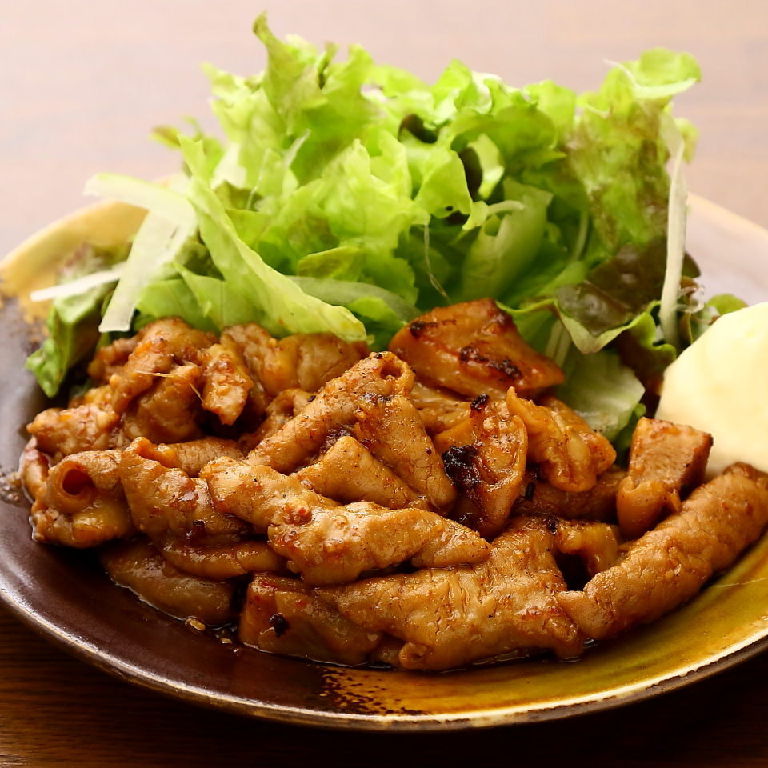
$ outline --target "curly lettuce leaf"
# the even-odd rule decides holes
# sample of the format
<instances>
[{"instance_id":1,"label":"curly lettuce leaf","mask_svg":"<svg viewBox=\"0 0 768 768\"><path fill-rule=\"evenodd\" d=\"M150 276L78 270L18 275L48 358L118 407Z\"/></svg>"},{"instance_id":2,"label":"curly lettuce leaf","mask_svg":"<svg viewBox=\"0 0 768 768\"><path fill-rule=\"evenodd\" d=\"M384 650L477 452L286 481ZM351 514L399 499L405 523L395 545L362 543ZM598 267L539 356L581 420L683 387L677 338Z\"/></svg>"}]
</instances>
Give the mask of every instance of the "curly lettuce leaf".
<instances>
[{"instance_id":1,"label":"curly lettuce leaf","mask_svg":"<svg viewBox=\"0 0 768 768\"><path fill-rule=\"evenodd\" d=\"M208 135L193 123L192 136L164 126L158 135L183 153L184 183L170 190L121 177L101 177L101 191L150 209L102 326L123 329L158 312L172 310L199 326L219 328L229 321L255 320L274 334L325 331L349 340L371 339L379 347L416 313L465 299L493 297L507 305L524 331L558 356L596 353L634 327L659 326L661 290L666 275L667 287L662 316L669 342L689 307L677 300L683 264L681 218L684 214L684 184L676 183L696 141L694 129L671 115L671 99L700 79L699 67L690 55L655 49L636 61L615 65L598 91L581 95L548 81L517 88L454 60L432 86L405 71L375 64L365 50L355 45L341 61L333 44L320 49L296 37L283 41L272 33L262 13L253 29L268 53L265 71L245 78L206 66L224 142ZM667 166L671 151L675 159L672 197ZM673 352L696 333L691 323ZM661 359L656 342L646 350ZM181 293L177 302L168 295L171 288Z\"/></svg>"}]
</instances>

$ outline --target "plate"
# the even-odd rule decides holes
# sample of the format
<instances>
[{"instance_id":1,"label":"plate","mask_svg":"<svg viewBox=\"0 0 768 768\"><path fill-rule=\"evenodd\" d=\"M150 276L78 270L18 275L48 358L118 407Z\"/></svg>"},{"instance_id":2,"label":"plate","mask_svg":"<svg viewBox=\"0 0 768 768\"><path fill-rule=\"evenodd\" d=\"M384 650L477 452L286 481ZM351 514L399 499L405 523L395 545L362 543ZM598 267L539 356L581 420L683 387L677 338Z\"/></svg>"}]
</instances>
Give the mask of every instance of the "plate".
<instances>
[{"instance_id":1,"label":"plate","mask_svg":"<svg viewBox=\"0 0 768 768\"><path fill-rule=\"evenodd\" d=\"M768 647L768 536L688 605L654 624L598 646L579 661L532 660L439 674L344 668L279 657L248 649L235 649L163 615L108 581L91 554L33 544L25 508L0 500L0 597L21 620L84 660L133 683L192 702L278 721L352 729L447 730L562 718L642 699L688 684L733 665ZM762 266L768 254L768 232L704 200L693 198L688 247L702 266L707 292L732 291L753 303L768 298L768 278ZM0 323L5 333L0 374L0 471L15 469L24 439L22 426L44 403L22 363L32 347L22 305L7 300L0 310ZM113 204L93 207L54 224L18 248L3 272L12 279L21 279L13 266L25 261L39 278L53 259L89 235L104 243L125 236L140 220L135 208Z\"/></svg>"}]
</instances>

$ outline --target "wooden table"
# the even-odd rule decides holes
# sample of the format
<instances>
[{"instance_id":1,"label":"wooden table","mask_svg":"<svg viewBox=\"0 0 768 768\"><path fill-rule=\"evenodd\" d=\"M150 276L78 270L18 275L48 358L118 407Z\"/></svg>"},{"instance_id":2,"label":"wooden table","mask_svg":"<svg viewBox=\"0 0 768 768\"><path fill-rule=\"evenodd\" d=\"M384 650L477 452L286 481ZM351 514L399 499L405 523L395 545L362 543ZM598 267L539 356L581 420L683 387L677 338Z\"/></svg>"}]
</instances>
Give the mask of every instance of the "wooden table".
<instances>
[{"instance_id":1,"label":"wooden table","mask_svg":"<svg viewBox=\"0 0 768 768\"><path fill-rule=\"evenodd\" d=\"M176 766L243 764L264 766L438 764L613 766L620 765L762 766L768 764L767 659L765 655L690 688L623 709L562 722L456 734L343 734L282 726L201 710L128 686L74 660L47 644L0 609L0 761L1 765ZM761 0L580 0L539 0L534 3L486 0L390 0L380 3L346 0L261 0L277 33L297 32L314 41L362 42L379 60L405 66L430 79L455 55L482 71L497 72L509 81L522 83L550 77L578 89L594 86L605 72L604 60L627 60L653 44L687 49L700 58L706 81L680 100L678 112L694 120L701 131L700 150L689 177L692 190L768 227L768 6ZM0 254L41 226L80 205L82 181L98 169L125 172L152 178L173 169L176 158L144 138L151 126L205 111L206 84L197 66L203 59L245 73L261 68L264 56L250 35L250 21L260 5L242 0L132 0L27 0L0 2L0 194L5 212L0 222Z\"/></svg>"}]
</instances>

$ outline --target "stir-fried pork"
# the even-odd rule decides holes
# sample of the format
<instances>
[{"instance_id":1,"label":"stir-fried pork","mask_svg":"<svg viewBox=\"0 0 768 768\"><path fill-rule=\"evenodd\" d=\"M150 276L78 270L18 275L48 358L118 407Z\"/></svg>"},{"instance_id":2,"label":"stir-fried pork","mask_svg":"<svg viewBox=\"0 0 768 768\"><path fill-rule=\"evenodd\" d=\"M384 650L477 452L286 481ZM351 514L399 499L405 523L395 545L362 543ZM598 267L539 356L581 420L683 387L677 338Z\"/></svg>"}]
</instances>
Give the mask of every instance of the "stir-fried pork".
<instances>
[{"instance_id":1,"label":"stir-fried pork","mask_svg":"<svg viewBox=\"0 0 768 768\"><path fill-rule=\"evenodd\" d=\"M759 536L768 521L768 477L745 464L734 464L722 474L694 491L678 511L632 544L623 559L615 566L598 574L580 591L570 591L559 596L560 603L587 636L599 639L614 635L632 626L654 620L692 597L713 574L729 566L741 552Z\"/></svg>"},{"instance_id":2,"label":"stir-fried pork","mask_svg":"<svg viewBox=\"0 0 768 768\"><path fill-rule=\"evenodd\" d=\"M587 491L595 485L598 476L615 462L616 453L609 441L602 435L596 432L577 414L562 402L553 397L543 398L540 406L519 397L511 388L506 395L506 402L509 413L520 417L527 431L529 460L540 463L544 475L552 485L562 490L572 492Z\"/></svg>"},{"instance_id":3,"label":"stir-fried pork","mask_svg":"<svg viewBox=\"0 0 768 768\"><path fill-rule=\"evenodd\" d=\"M655 525L664 514L679 511L682 497L703 482L712 442L712 436L693 428L655 419L641 418L634 432L630 447L629 473L619 486L617 498L618 519L623 533L629 538L636 538Z\"/></svg>"},{"instance_id":4,"label":"stir-fried pork","mask_svg":"<svg viewBox=\"0 0 768 768\"><path fill-rule=\"evenodd\" d=\"M552 649L562 658L576 657L582 650L582 638L576 626L559 607L555 596L566 588L554 558L555 535L542 518L516 518L506 532L494 540L488 560L476 565L437 569L429 568L415 572L369 579L345 586L321 589L317 593L353 622L369 631L388 633L405 641L397 656L398 665L407 669L445 669L526 649Z\"/></svg>"},{"instance_id":5,"label":"stir-fried pork","mask_svg":"<svg viewBox=\"0 0 768 768\"><path fill-rule=\"evenodd\" d=\"M149 541L139 539L111 546L101 552L101 560L113 581L132 590L148 603L171 615L181 619L194 618L213 626L224 625L236 616L234 604L235 586L231 582L207 580L184 573L167 561Z\"/></svg>"},{"instance_id":6,"label":"stir-fried pork","mask_svg":"<svg viewBox=\"0 0 768 768\"><path fill-rule=\"evenodd\" d=\"M622 468L614 465L598 476L595 485L587 491L573 492L564 491L537 477L535 472L527 472L521 486L521 492L514 505L513 514L537 514L552 515L569 519L573 518L608 521L616 521L616 498L619 486L626 473Z\"/></svg>"},{"instance_id":7,"label":"stir-fried pork","mask_svg":"<svg viewBox=\"0 0 768 768\"><path fill-rule=\"evenodd\" d=\"M352 665L363 664L380 642L382 633L367 631L351 622L331 606L314 595L308 586L297 580L256 573L247 591L245 603L239 625L239 633L241 641L266 651Z\"/></svg>"},{"instance_id":8,"label":"stir-fried pork","mask_svg":"<svg viewBox=\"0 0 768 768\"><path fill-rule=\"evenodd\" d=\"M283 475L268 467L223 459L207 465L202 475L207 481L215 507L223 513L233 514L252 524L258 530L267 530L273 550L289 560L288 566L311 584L331 584L352 581L364 572L383 569L409 560L417 567L424 565L442 566L479 561L487 557L488 545L473 531L427 510L418 508L389 509L366 501L341 505L306 488L297 477Z\"/></svg>"},{"instance_id":9,"label":"stir-fried pork","mask_svg":"<svg viewBox=\"0 0 768 768\"><path fill-rule=\"evenodd\" d=\"M484 394L502 397L511 386L523 396L532 396L563 381L562 371L549 359L535 351L523 341L509 315L501 310L493 300L485 299L435 309L421 316L397 333L388 348L413 368L422 382L431 386L443 387L471 398Z\"/></svg>"},{"instance_id":10,"label":"stir-fried pork","mask_svg":"<svg viewBox=\"0 0 768 768\"><path fill-rule=\"evenodd\" d=\"M233 326L216 338L173 318L152 322L131 339L120 339L98 351L88 370L98 386L72 399L67 408L42 411L28 427L32 437L22 456L22 476L33 501L31 519L36 540L76 547L104 546L103 561L112 578L171 615L218 625L239 617L239 639L262 650L348 664L385 663L406 669L437 670L549 649L562 659L580 655L586 639L608 637L661 615L692 596L712 574L728 566L768 523L768 477L739 464L702 487L711 438L690 428L642 418L632 440L629 473L616 465L612 444L548 391L564 379L559 367L524 344L509 316L488 299L430 311L394 336L390 351L367 355L367 348L320 333L276 340L256 324Z\"/></svg>"},{"instance_id":11,"label":"stir-fried pork","mask_svg":"<svg viewBox=\"0 0 768 768\"><path fill-rule=\"evenodd\" d=\"M344 503L356 501L369 501L381 506L397 509L418 504L421 497L388 467L376 458L365 446L352 436L342 434L318 460L297 472L296 477L322 495Z\"/></svg>"},{"instance_id":12,"label":"stir-fried pork","mask_svg":"<svg viewBox=\"0 0 768 768\"><path fill-rule=\"evenodd\" d=\"M468 444L452 446L443 456L447 471L463 494L454 513L454 518L476 530L485 537L492 537L501 531L509 518L513 504L518 495L525 472L527 449L527 434L522 421L516 415L511 417L504 402L479 397L472 404L470 423L471 438Z\"/></svg>"}]
</instances>

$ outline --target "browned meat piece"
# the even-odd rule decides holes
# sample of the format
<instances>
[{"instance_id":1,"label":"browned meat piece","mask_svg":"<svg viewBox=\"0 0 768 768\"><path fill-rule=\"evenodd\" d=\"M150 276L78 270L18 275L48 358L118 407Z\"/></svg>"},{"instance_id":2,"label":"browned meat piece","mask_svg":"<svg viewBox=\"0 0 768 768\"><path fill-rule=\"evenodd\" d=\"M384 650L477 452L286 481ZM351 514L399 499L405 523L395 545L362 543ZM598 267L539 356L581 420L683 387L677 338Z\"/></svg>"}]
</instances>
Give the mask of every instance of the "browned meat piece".
<instances>
[{"instance_id":1,"label":"browned meat piece","mask_svg":"<svg viewBox=\"0 0 768 768\"><path fill-rule=\"evenodd\" d=\"M142 538L107 548L101 552L101 561L114 582L130 589L150 605L180 619L195 618L209 625L216 626L226 624L236 616L233 607L235 587L232 583L202 579L182 572L164 559L151 543Z\"/></svg>"},{"instance_id":2,"label":"browned meat piece","mask_svg":"<svg viewBox=\"0 0 768 768\"><path fill-rule=\"evenodd\" d=\"M204 383L202 393L202 408L216 414L224 425L232 425L242 413L254 385L247 368L236 349L218 343L210 346L201 353L202 378Z\"/></svg>"},{"instance_id":3,"label":"browned meat piece","mask_svg":"<svg viewBox=\"0 0 768 768\"><path fill-rule=\"evenodd\" d=\"M616 565L590 579L583 591L569 591L559 596L560 604L587 636L598 639L615 635L635 625L652 621L694 596L711 575L729 566L744 548L757 539L768 521L768 477L745 464L734 464L718 477L696 489L682 505L681 511L673 514L630 546L624 558Z\"/></svg>"},{"instance_id":4,"label":"browned meat piece","mask_svg":"<svg viewBox=\"0 0 768 768\"><path fill-rule=\"evenodd\" d=\"M360 405L367 399L409 393L413 385L413 372L401 360L389 353L377 353L361 361L337 378L328 382L297 416L288 422L277 432L266 438L254 449L248 460L255 464L265 464L281 472L291 472L317 453L328 436L340 428L352 423Z\"/></svg>"},{"instance_id":5,"label":"browned meat piece","mask_svg":"<svg viewBox=\"0 0 768 768\"><path fill-rule=\"evenodd\" d=\"M606 437L597 433L577 414L562 402L553 397L545 397L539 405L518 397L512 389L507 392L506 401L509 412L520 417L525 425L528 435L528 460L540 463L545 476L552 485L562 490L572 492L587 491L595 485L598 476L614 463L617 454Z\"/></svg>"},{"instance_id":6,"label":"browned meat piece","mask_svg":"<svg viewBox=\"0 0 768 768\"><path fill-rule=\"evenodd\" d=\"M427 510L415 508L392 510L367 502L358 502L329 509L311 509L301 496L289 503L281 519L269 528L270 543L276 552L288 559L288 568L299 573L308 584L336 584L354 581L361 573L382 569L408 561L417 567L441 567L460 563L477 562L487 558L488 546L474 531Z\"/></svg>"},{"instance_id":7,"label":"browned meat piece","mask_svg":"<svg viewBox=\"0 0 768 768\"><path fill-rule=\"evenodd\" d=\"M133 532L133 527L120 483L118 453L114 451L89 451L75 454L65 458L49 471L43 492L38 496L31 512L34 538L39 541L81 548L95 546L112 539L127 536Z\"/></svg>"},{"instance_id":8,"label":"browned meat piece","mask_svg":"<svg viewBox=\"0 0 768 768\"><path fill-rule=\"evenodd\" d=\"M118 426L119 418L111 409L105 409L94 404L86 404L73 408L63 409L53 408L45 410L38 414L31 423L27 425L27 430L37 441L38 448L56 460L64 456L83 451L96 450L105 450L111 447L112 432Z\"/></svg>"},{"instance_id":9,"label":"browned meat piece","mask_svg":"<svg viewBox=\"0 0 768 768\"><path fill-rule=\"evenodd\" d=\"M287 476L264 467L254 466L246 462L222 458L207 465L200 473L200 477L206 481L213 504L219 513L236 516L250 524L259 533L266 532L271 523L284 511L287 499L311 493L295 475ZM337 503L318 494L311 494L311 503L315 506L335 507Z\"/></svg>"},{"instance_id":10,"label":"browned meat piece","mask_svg":"<svg viewBox=\"0 0 768 768\"><path fill-rule=\"evenodd\" d=\"M301 412L312 398L311 394L299 389L291 389L283 392L274 398L266 408L266 418L254 433L244 435L239 442L244 452L250 452L263 440L279 431L285 424Z\"/></svg>"},{"instance_id":11,"label":"browned meat piece","mask_svg":"<svg viewBox=\"0 0 768 768\"><path fill-rule=\"evenodd\" d=\"M411 399L418 410L428 434L434 436L457 425L469 416L469 403L458 398L451 392L426 386L420 382L416 382L411 393Z\"/></svg>"},{"instance_id":12,"label":"browned meat piece","mask_svg":"<svg viewBox=\"0 0 768 768\"><path fill-rule=\"evenodd\" d=\"M432 506L439 510L449 507L456 498L456 490L444 470L442 461L426 431L415 407L408 398L401 394L377 398L369 397L362 400L355 416L358 422L354 429L355 436L381 461L388 466L412 488L427 499Z\"/></svg>"},{"instance_id":13,"label":"browned meat piece","mask_svg":"<svg viewBox=\"0 0 768 768\"><path fill-rule=\"evenodd\" d=\"M119 338L112 343L97 350L94 357L87 370L90 378L97 382L107 383L112 375L118 372L126 363L130 355L135 349L138 343L138 335L126 338Z\"/></svg>"},{"instance_id":14,"label":"browned meat piece","mask_svg":"<svg viewBox=\"0 0 768 768\"><path fill-rule=\"evenodd\" d=\"M327 382L340 375L366 355L368 351L365 345L348 343L330 334L295 334L279 341L270 336L264 329L255 324L228 327L222 335L222 341L231 343L240 350L249 368L262 385L268 397L273 398L288 389L302 389L308 392L315 392Z\"/></svg>"},{"instance_id":15,"label":"browned meat piece","mask_svg":"<svg viewBox=\"0 0 768 768\"><path fill-rule=\"evenodd\" d=\"M218 511L212 503L205 480L190 478L178 468L168 468L161 463L165 457L163 452L158 450L147 439L139 439L123 452L119 464L119 474L135 526L159 545L179 538L190 544L202 546L221 546L240 542L249 532L249 528L241 520Z\"/></svg>"},{"instance_id":16,"label":"browned meat piece","mask_svg":"<svg viewBox=\"0 0 768 768\"><path fill-rule=\"evenodd\" d=\"M200 475L207 480L215 507L219 512L237 515L260 531L268 526L269 541L275 551L289 560L288 566L310 583L323 584L351 581L365 571L384 568L410 560L417 567L424 565L445 566L457 563L476 562L487 556L488 546L475 532L427 510L415 508L392 510L365 501L342 506L305 488L296 476L285 476L267 467L222 459L208 465Z\"/></svg>"},{"instance_id":17,"label":"browned meat piece","mask_svg":"<svg viewBox=\"0 0 768 768\"><path fill-rule=\"evenodd\" d=\"M274 552L266 542L246 541L217 546L193 546L174 538L165 542L161 549L163 557L182 571L205 579L224 580L254 572L277 571L285 571L285 560Z\"/></svg>"},{"instance_id":18,"label":"browned meat piece","mask_svg":"<svg viewBox=\"0 0 768 768\"><path fill-rule=\"evenodd\" d=\"M131 401L151 388L158 377L170 373L177 365L187 363L197 363L201 351L214 343L215 339L212 335L191 328L179 318L167 318L152 322L139 331L135 348L124 365L111 376L109 380L113 395L112 399L113 409L121 415L128 407Z\"/></svg>"},{"instance_id":19,"label":"browned meat piece","mask_svg":"<svg viewBox=\"0 0 768 768\"><path fill-rule=\"evenodd\" d=\"M442 455L449 474L463 494L453 518L474 529L487 538L491 538L501 531L509 518L512 506L518 496L525 472L527 449L527 436L525 428L519 417L510 415L503 401L491 401L487 396L477 398L472 404L470 419L471 438L468 444L454 446Z\"/></svg>"},{"instance_id":20,"label":"browned meat piece","mask_svg":"<svg viewBox=\"0 0 768 768\"><path fill-rule=\"evenodd\" d=\"M599 522L580 520L561 520L550 518L555 529L555 546L561 554L577 556L583 561L587 573L591 577L613 566L618 560L620 555L618 529L614 526Z\"/></svg>"},{"instance_id":21,"label":"browned meat piece","mask_svg":"<svg viewBox=\"0 0 768 768\"><path fill-rule=\"evenodd\" d=\"M582 651L582 638L575 625L557 604L556 595L566 588L553 555L554 535L543 519L519 518L493 543L489 559L477 565L421 570L411 574L401 574L369 579L341 587L319 589L315 592L356 624L370 631L388 633L405 641L397 656L397 665L407 669L443 670L490 658L541 649L551 649L562 658L576 657Z\"/></svg>"},{"instance_id":22,"label":"browned meat piece","mask_svg":"<svg viewBox=\"0 0 768 768\"><path fill-rule=\"evenodd\" d=\"M81 394L72 397L68 404L67 408L72 409L79 406L86 405L93 405L98 407L103 410L111 410L111 390L108 384L96 387L92 387Z\"/></svg>"},{"instance_id":23,"label":"browned meat piece","mask_svg":"<svg viewBox=\"0 0 768 768\"><path fill-rule=\"evenodd\" d=\"M377 459L357 440L350 436L342 436L314 463L297 472L295 476L318 493L342 503L357 501L369 501L388 508L395 509L416 505L420 496L391 470Z\"/></svg>"},{"instance_id":24,"label":"browned meat piece","mask_svg":"<svg viewBox=\"0 0 768 768\"><path fill-rule=\"evenodd\" d=\"M575 492L564 491L543 480L538 480L534 472L527 472L521 486L521 492L513 508L513 514L535 514L552 515L564 518L577 518L606 521L614 521L616 517L616 495L621 481L626 475L625 470L615 465L598 476L595 485L587 491Z\"/></svg>"},{"instance_id":25,"label":"browned meat piece","mask_svg":"<svg viewBox=\"0 0 768 768\"><path fill-rule=\"evenodd\" d=\"M682 499L695 487L703 482L712 442L710 435L690 427L654 419L642 418L638 423L633 434L630 449L629 473L619 486L617 498L618 519L623 534L628 538L637 538L656 524L660 518L667 514L679 511Z\"/></svg>"},{"instance_id":26,"label":"browned meat piece","mask_svg":"<svg viewBox=\"0 0 768 768\"><path fill-rule=\"evenodd\" d=\"M156 446L157 451L162 452L163 458L161 463L168 467L177 467L191 477L197 476L205 465L215 459L223 457L238 459L243 458L243 453L234 441L210 436L197 440Z\"/></svg>"},{"instance_id":27,"label":"browned meat piece","mask_svg":"<svg viewBox=\"0 0 768 768\"><path fill-rule=\"evenodd\" d=\"M545 389L563 383L563 373L553 362L528 346L520 336L510 316L489 299L484 299L435 309L416 319L396 334L388 347L415 370L420 380L428 385L446 388L470 397L486 394L502 397L511 386L523 396L533 396Z\"/></svg>"},{"instance_id":28,"label":"browned meat piece","mask_svg":"<svg viewBox=\"0 0 768 768\"><path fill-rule=\"evenodd\" d=\"M313 595L311 589L298 580L278 577L267 574L255 574L246 594L246 599L239 623L239 637L242 642L269 652L350 665L363 664L380 641L381 633L369 632L355 625L326 603Z\"/></svg>"},{"instance_id":29,"label":"browned meat piece","mask_svg":"<svg viewBox=\"0 0 768 768\"><path fill-rule=\"evenodd\" d=\"M34 499L44 493L49 472L50 464L49 458L37 448L36 438L31 438L27 443L22 453L20 465L20 473L23 486L28 496Z\"/></svg>"},{"instance_id":30,"label":"browned meat piece","mask_svg":"<svg viewBox=\"0 0 768 768\"><path fill-rule=\"evenodd\" d=\"M130 406L123 416L122 427L122 444L143 436L154 443L172 443L192 440L203 435L197 423L200 413L200 389L202 381L202 370L196 365L189 364L175 367L170 373L158 377L157 381Z\"/></svg>"}]
</instances>

